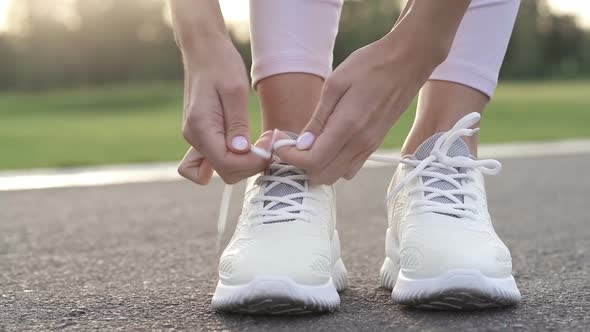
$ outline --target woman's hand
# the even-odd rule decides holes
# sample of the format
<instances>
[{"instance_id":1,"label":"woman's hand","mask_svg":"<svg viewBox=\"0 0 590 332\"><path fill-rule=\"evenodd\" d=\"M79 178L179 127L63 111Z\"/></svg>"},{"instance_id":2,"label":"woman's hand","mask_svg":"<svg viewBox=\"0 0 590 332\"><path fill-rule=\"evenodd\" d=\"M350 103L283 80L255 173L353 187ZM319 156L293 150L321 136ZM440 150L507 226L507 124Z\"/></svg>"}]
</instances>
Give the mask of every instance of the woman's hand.
<instances>
[{"instance_id":1,"label":"woman's hand","mask_svg":"<svg viewBox=\"0 0 590 332\"><path fill-rule=\"evenodd\" d=\"M470 1L466 0L452 2L433 0L414 0L407 13L390 33L383 38L352 53L332 74L326 81L315 113L299 138L297 147L285 147L278 150L280 158L288 163L306 169L313 184L332 184L342 177L349 179L355 175L370 155L379 147L388 131L408 107L414 97L433 71L446 57L459 23Z\"/></svg>"},{"instance_id":2,"label":"woman's hand","mask_svg":"<svg viewBox=\"0 0 590 332\"><path fill-rule=\"evenodd\" d=\"M226 183L233 183L264 170L267 162L250 153L248 109L249 83L242 58L233 45L225 29L217 0L194 1L190 0L172 0L171 4L176 38L183 56L184 66L184 99L183 136L192 147L186 154L179 167L179 174L199 184L206 184L211 177L214 168Z\"/></svg>"},{"instance_id":3,"label":"woman's hand","mask_svg":"<svg viewBox=\"0 0 590 332\"><path fill-rule=\"evenodd\" d=\"M184 177L198 184L206 185L209 182L213 174L213 168L209 161L206 159L205 155L197 150L192 146L187 152L178 167L178 173ZM255 145L267 151L270 150L272 136L272 132L270 131L263 134L258 140ZM249 176L253 174L244 173L245 175L239 173L235 173L238 180ZM261 170L255 169L256 174ZM266 162L263 162L265 169L266 167ZM232 184L234 182L225 181Z\"/></svg>"}]
</instances>

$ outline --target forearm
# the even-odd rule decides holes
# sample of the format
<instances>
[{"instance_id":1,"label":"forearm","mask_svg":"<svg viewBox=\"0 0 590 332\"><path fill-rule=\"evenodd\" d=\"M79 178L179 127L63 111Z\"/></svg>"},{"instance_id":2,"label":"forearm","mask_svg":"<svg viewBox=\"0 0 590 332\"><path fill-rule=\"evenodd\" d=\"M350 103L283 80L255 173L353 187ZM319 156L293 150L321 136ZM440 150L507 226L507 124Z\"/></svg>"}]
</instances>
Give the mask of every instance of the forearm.
<instances>
[{"instance_id":1,"label":"forearm","mask_svg":"<svg viewBox=\"0 0 590 332\"><path fill-rule=\"evenodd\" d=\"M199 49L203 48L204 43L213 39L229 39L221 11L218 0L170 0L170 5L176 42L183 53L187 52L192 53L198 53Z\"/></svg>"},{"instance_id":2,"label":"forearm","mask_svg":"<svg viewBox=\"0 0 590 332\"><path fill-rule=\"evenodd\" d=\"M410 50L413 52L412 57L418 56L433 69L439 64L443 62L447 56L460 23L471 1L469 0L450 0L446 1L434 0L409 0L407 4L391 32L384 38L391 41L391 48L399 51ZM400 44L407 46L400 49Z\"/></svg>"}]
</instances>

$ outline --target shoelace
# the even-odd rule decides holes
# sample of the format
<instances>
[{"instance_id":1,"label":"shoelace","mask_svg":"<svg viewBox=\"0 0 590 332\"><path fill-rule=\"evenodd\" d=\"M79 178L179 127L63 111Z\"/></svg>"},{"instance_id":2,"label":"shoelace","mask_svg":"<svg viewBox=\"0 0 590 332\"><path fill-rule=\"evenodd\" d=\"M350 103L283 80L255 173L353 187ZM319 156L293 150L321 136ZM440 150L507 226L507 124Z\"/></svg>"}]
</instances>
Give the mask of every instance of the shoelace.
<instances>
[{"instance_id":1,"label":"shoelace","mask_svg":"<svg viewBox=\"0 0 590 332\"><path fill-rule=\"evenodd\" d=\"M412 189L409 193L422 192L431 192L422 199L415 202L410 208L418 212L435 212L469 218L474 218L478 215L476 208L459 200L455 195L461 195L474 198L476 194L465 189L460 181L468 180L473 181L473 177L464 173L460 173L456 168L478 168L485 174L495 175L501 171L501 163L495 159L475 160L464 156L450 157L447 154L454 141L463 136L473 136L480 128L470 129L481 117L479 113L473 112L463 117L448 131L444 133L437 139L429 156L423 160L417 160L372 154L367 160L395 165L401 163L415 168L387 194L386 199L390 200L398 194L404 186L417 177L431 177L423 185ZM294 198L314 198L307 191L307 176L296 167L282 164L280 172L292 171L298 174L284 177L274 175L263 175L258 178L259 184L266 185L264 193L280 183L285 183L301 190L301 192L279 197L262 194L253 198L253 202L271 202L255 214L262 223L270 223L278 221L295 219L307 220L303 212L314 213L303 204L298 202ZM217 228L217 247L219 251L221 238L225 230L231 195L233 190L233 185L226 185L223 191ZM272 151L267 151L252 145L251 152L268 161L274 157L273 152L284 146L296 146L296 139L286 139L276 140L276 130L271 139ZM430 183L443 180L457 188L452 190L443 190L438 188L428 187ZM434 197L446 197L454 203L445 203L433 201ZM436 171L436 169L447 169L453 173L448 175ZM281 202L286 205L278 209L269 210ZM303 180L305 184L301 185L295 180Z\"/></svg>"},{"instance_id":2,"label":"shoelace","mask_svg":"<svg viewBox=\"0 0 590 332\"><path fill-rule=\"evenodd\" d=\"M480 114L474 112L463 117L448 131L444 133L437 139L429 156L423 160L416 160L405 158L397 161L415 168L386 195L388 200L396 196L404 186L417 177L430 177L430 179L410 191L409 194L420 192L431 192L422 199L415 202L410 208L419 213L424 212L433 212L474 219L477 215L477 209L473 205L464 203L457 196L466 196L475 199L476 194L464 188L460 180L476 181L471 175L459 172L458 168L479 168L482 173L490 175L498 174L501 170L502 165L499 161L492 159L477 160L464 156L448 157L448 152L454 142L462 136L472 136L479 131L479 128L469 129L480 120ZM457 189L447 190L432 187L428 185L441 180L450 184ZM445 197L454 203L445 203L432 200L437 197ZM451 174L444 174L435 170L444 169L449 170Z\"/></svg>"},{"instance_id":3,"label":"shoelace","mask_svg":"<svg viewBox=\"0 0 590 332\"><path fill-rule=\"evenodd\" d=\"M298 198L302 202L304 198L308 198L313 199L313 195L307 192L307 186L308 176L301 170L294 166L282 164L270 164L270 169L275 171L268 175L263 175L257 178L256 183L262 186L262 191L264 194L253 197L252 203L263 202L263 207L251 215L256 219L258 224L266 224L283 221L298 220L307 221L305 214L300 212L307 212L313 214L313 210L308 208L303 204L298 202ZM298 192L281 196L272 196L266 194L273 188L281 184L286 184L297 189ZM284 173L292 173L292 175L279 176Z\"/></svg>"}]
</instances>

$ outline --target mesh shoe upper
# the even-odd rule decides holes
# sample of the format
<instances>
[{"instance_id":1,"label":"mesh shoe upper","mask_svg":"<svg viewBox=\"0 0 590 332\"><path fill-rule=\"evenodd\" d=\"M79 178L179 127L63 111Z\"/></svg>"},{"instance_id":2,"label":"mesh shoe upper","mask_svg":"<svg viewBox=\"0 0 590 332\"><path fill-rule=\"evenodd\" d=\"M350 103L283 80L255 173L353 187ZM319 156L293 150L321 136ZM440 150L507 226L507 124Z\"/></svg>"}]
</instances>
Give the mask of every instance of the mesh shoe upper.
<instances>
[{"instance_id":1,"label":"mesh shoe upper","mask_svg":"<svg viewBox=\"0 0 590 332\"><path fill-rule=\"evenodd\" d=\"M511 261L509 251L494 231L487 208L483 176L478 167L486 162L473 159L465 142L459 137L440 132L426 140L417 150L413 156L406 157L406 162L400 163L392 180L390 188L396 188L388 206L389 227L393 243L387 250L387 256L398 262L405 276L411 278L430 278L438 276L451 269L476 269L485 275L493 277L507 277L511 275ZM452 192L451 199L444 195Z\"/></svg>"},{"instance_id":2,"label":"mesh shoe upper","mask_svg":"<svg viewBox=\"0 0 590 332\"><path fill-rule=\"evenodd\" d=\"M425 160L430 154L436 141L444 133L438 133L425 140L417 149L412 158L419 160ZM461 156L473 158L467 145L464 140L459 138L453 142L447 153L448 156L453 157ZM458 189L452 184L443 180L437 180L427 186L444 190ZM443 203L452 203L451 200L443 196L436 196L432 200ZM440 168L435 170L440 173L448 175L453 173L452 171ZM465 201L463 195L453 195L463 202ZM427 176L423 176L421 181L426 182L432 178ZM456 168L457 171L461 173L465 173L465 170L460 168ZM432 193L427 191L425 195Z\"/></svg>"},{"instance_id":3,"label":"mesh shoe upper","mask_svg":"<svg viewBox=\"0 0 590 332\"><path fill-rule=\"evenodd\" d=\"M281 164L273 164L266 172L248 179L243 208L234 235L220 258L219 271L220 279L226 284L244 284L259 276L279 275L288 277L300 284L313 285L324 284L330 279L332 266L335 259L339 259L339 244L335 244L332 238L335 230L335 211L334 192L332 186L309 186L303 172L289 165Z\"/></svg>"}]
</instances>

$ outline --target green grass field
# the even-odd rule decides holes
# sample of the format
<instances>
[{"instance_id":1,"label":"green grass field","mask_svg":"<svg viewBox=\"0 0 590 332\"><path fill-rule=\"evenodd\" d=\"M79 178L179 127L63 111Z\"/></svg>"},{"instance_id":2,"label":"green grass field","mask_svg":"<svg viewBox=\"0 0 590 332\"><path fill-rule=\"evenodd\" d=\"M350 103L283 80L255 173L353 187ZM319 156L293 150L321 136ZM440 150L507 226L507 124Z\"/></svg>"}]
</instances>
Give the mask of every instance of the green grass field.
<instances>
[{"instance_id":1,"label":"green grass field","mask_svg":"<svg viewBox=\"0 0 590 332\"><path fill-rule=\"evenodd\" d=\"M182 95L182 86L178 83L154 83L54 91L41 93L0 93L0 169L55 167L179 160L187 148L180 134ZM551 140L584 137L590 137L590 81L566 82L505 83L499 88L493 101L489 106L482 127L481 138L484 143L541 140ZM410 126L414 112L413 108L405 114L397 125L390 132L382 147L399 148ZM256 97L250 99L250 113L254 136L258 136L260 119Z\"/></svg>"}]
</instances>

